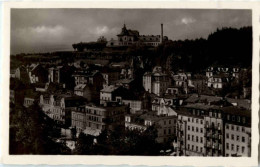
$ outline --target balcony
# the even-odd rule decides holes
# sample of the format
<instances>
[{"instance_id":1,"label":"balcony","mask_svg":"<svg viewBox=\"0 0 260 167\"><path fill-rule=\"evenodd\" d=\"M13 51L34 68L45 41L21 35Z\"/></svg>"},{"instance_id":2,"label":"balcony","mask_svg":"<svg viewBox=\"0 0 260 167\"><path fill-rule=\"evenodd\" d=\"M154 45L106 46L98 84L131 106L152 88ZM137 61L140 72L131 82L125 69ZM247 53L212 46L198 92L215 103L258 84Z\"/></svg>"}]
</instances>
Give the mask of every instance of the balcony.
<instances>
[{"instance_id":1,"label":"balcony","mask_svg":"<svg viewBox=\"0 0 260 167\"><path fill-rule=\"evenodd\" d=\"M222 149L222 144L219 144L218 150L221 151Z\"/></svg>"},{"instance_id":2,"label":"balcony","mask_svg":"<svg viewBox=\"0 0 260 167\"><path fill-rule=\"evenodd\" d=\"M212 146L213 149L219 149L219 145L216 143L215 142Z\"/></svg>"}]
</instances>

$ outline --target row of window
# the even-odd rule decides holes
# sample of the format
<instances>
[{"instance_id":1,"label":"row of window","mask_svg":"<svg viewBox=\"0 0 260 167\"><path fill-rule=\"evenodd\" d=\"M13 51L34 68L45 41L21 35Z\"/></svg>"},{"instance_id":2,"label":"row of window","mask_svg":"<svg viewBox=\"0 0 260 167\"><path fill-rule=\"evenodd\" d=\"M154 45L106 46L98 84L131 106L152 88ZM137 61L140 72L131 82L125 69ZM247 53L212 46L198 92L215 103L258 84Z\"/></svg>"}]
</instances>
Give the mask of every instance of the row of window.
<instances>
[{"instance_id":1,"label":"row of window","mask_svg":"<svg viewBox=\"0 0 260 167\"><path fill-rule=\"evenodd\" d=\"M196 152L199 152L199 150L200 150L200 153L203 153L203 147L194 146L194 145L192 145L190 146L190 144L187 145L188 146L188 150L191 150L191 151L196 151ZM199 149L200 148L200 149Z\"/></svg>"},{"instance_id":2,"label":"row of window","mask_svg":"<svg viewBox=\"0 0 260 167\"><path fill-rule=\"evenodd\" d=\"M194 141L198 143L201 142L199 143L203 143L203 137L200 137L200 138L197 136L192 135L188 134L188 136L187 140L190 141ZM200 139L200 140L199 141L199 139Z\"/></svg>"},{"instance_id":3,"label":"row of window","mask_svg":"<svg viewBox=\"0 0 260 167\"><path fill-rule=\"evenodd\" d=\"M203 124L203 120L196 119L192 118L190 118L192 119L188 118L188 122L199 123L200 121L200 124ZM193 110L194 114L195 116L195 110Z\"/></svg>"},{"instance_id":4,"label":"row of window","mask_svg":"<svg viewBox=\"0 0 260 167\"><path fill-rule=\"evenodd\" d=\"M236 131L234 130L238 131L245 132L245 127L235 126L237 125L231 125L231 126L228 124L226 124L226 129L230 129Z\"/></svg>"},{"instance_id":5,"label":"row of window","mask_svg":"<svg viewBox=\"0 0 260 167\"><path fill-rule=\"evenodd\" d=\"M197 133L198 131L199 133L199 128L197 126L196 128L193 126L192 125L190 129L190 126L188 126L188 130L190 131L190 130L195 132L195 128ZM200 128L200 133L203 133L203 128Z\"/></svg>"},{"instance_id":6,"label":"row of window","mask_svg":"<svg viewBox=\"0 0 260 167\"><path fill-rule=\"evenodd\" d=\"M239 143L241 139L241 143L242 142L245 143L245 137L243 136L240 138L239 134L238 136L237 134L236 139L235 139L235 135L233 134L231 134L231 140L234 140L239 141ZM230 138L230 134L228 133L226 133L226 138L229 139Z\"/></svg>"},{"instance_id":7,"label":"row of window","mask_svg":"<svg viewBox=\"0 0 260 167\"><path fill-rule=\"evenodd\" d=\"M168 129L168 133L169 135L173 133L171 132L173 132L175 135L176 131L174 128L173 131L171 130L173 129ZM167 129L164 129L164 135L167 135Z\"/></svg>"},{"instance_id":8,"label":"row of window","mask_svg":"<svg viewBox=\"0 0 260 167\"><path fill-rule=\"evenodd\" d=\"M227 143L226 144L226 150L230 150L229 149L232 151L236 151L237 153L241 153L239 152L244 153L245 152L245 148L243 145L240 150L240 146L238 145L236 145L236 148L234 144L229 145L231 144ZM231 146L231 149L230 147Z\"/></svg>"},{"instance_id":9,"label":"row of window","mask_svg":"<svg viewBox=\"0 0 260 167\"><path fill-rule=\"evenodd\" d=\"M227 116L227 120L236 121L237 122L241 122L241 117L239 116L232 115L234 116L232 116L228 114ZM244 117L242 117L242 123L246 123L246 118Z\"/></svg>"}]
</instances>

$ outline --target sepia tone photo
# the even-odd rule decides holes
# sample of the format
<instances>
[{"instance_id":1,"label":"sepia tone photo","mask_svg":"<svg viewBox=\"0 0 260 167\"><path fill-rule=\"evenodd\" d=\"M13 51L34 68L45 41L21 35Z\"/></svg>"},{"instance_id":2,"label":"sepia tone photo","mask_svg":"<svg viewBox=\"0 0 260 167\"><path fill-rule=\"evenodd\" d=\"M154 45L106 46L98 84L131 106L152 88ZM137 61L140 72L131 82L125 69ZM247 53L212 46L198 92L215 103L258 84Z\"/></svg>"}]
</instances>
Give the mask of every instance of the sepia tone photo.
<instances>
[{"instance_id":1,"label":"sepia tone photo","mask_svg":"<svg viewBox=\"0 0 260 167\"><path fill-rule=\"evenodd\" d=\"M63 9L11 9L10 66L9 143L9 155L118 155L191 157L251 157L251 131L252 63L253 40L252 25L252 10L246 9L101 9L75 9L71 8Z\"/></svg>"}]
</instances>

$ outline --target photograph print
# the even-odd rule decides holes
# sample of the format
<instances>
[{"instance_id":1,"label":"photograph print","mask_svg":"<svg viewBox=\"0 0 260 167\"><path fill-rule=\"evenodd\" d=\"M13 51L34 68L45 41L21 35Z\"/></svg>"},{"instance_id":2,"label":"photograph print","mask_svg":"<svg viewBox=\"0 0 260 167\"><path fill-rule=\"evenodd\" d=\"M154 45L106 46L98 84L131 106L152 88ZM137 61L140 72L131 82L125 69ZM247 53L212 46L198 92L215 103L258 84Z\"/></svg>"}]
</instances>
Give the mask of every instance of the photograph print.
<instances>
[{"instance_id":1,"label":"photograph print","mask_svg":"<svg viewBox=\"0 0 260 167\"><path fill-rule=\"evenodd\" d=\"M251 116L252 66L252 10L246 9L151 9L73 8L28 8L24 9L12 8L10 12L10 48L10 54L9 151L9 155L125 155L148 156L177 156L230 157L251 157Z\"/></svg>"}]
</instances>

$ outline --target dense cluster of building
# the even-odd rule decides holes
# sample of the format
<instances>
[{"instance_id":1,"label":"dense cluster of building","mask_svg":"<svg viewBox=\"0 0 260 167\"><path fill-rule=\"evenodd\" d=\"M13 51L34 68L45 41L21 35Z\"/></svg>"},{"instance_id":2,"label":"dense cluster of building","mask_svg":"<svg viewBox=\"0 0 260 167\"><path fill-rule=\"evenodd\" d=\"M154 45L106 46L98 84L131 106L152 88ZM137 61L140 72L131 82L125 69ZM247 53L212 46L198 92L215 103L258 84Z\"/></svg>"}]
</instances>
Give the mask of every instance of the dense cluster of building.
<instances>
[{"instance_id":1,"label":"dense cluster of building","mask_svg":"<svg viewBox=\"0 0 260 167\"><path fill-rule=\"evenodd\" d=\"M180 72L174 73L156 65L151 71L144 71L139 81L134 74L135 69L132 61L123 63L113 64L106 67L84 65L79 67L76 63L49 66L40 64L22 65L16 69L11 73L10 94L10 102L15 103L20 103L27 107L37 103L48 116L66 129L75 128L78 134L83 133L90 135L97 136L105 129L112 129L116 126L120 125L130 129L138 129L143 131L148 127L154 125L158 133L157 142L161 143L165 143L169 142L174 144L176 154L180 156L251 156L251 102L248 94L250 91L245 92L243 96L235 98L201 94L196 85L197 79L194 79L191 73L185 72ZM205 73L205 78L203 82L208 89L222 89L224 83L232 79L239 78L239 74L240 68L209 67ZM31 87L26 87L27 83ZM217 76L226 76L219 78ZM24 84L18 84L18 81Z\"/></svg>"}]
</instances>

